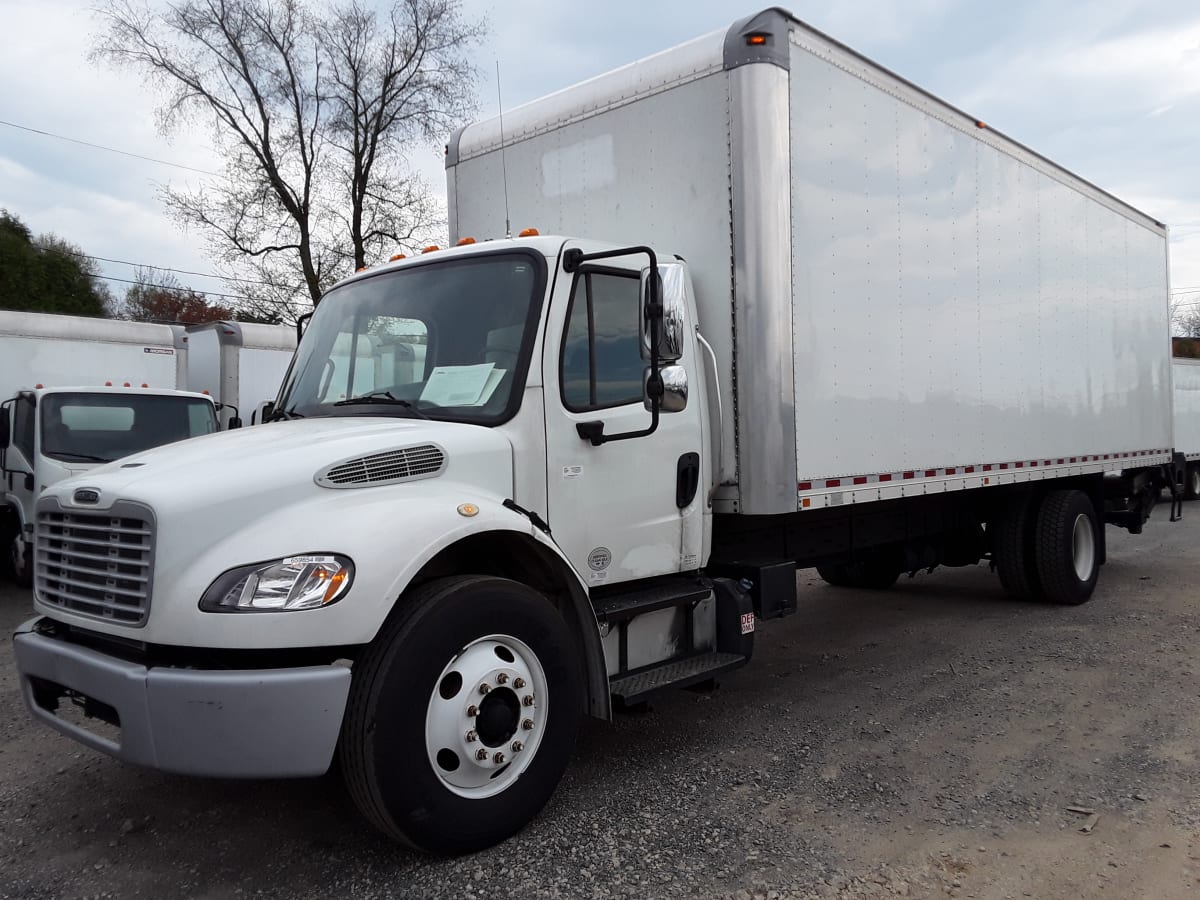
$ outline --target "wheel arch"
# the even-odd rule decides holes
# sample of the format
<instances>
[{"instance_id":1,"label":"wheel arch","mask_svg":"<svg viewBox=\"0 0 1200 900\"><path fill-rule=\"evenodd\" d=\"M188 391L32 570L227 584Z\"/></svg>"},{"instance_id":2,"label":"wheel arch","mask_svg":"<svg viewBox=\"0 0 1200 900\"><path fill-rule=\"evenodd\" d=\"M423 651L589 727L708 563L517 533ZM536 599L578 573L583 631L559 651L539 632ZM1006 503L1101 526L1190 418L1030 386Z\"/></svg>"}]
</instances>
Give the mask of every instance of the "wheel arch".
<instances>
[{"instance_id":1,"label":"wheel arch","mask_svg":"<svg viewBox=\"0 0 1200 900\"><path fill-rule=\"evenodd\" d=\"M410 581L409 589L438 578L454 575L488 575L505 578L524 584L547 597L559 610L583 653L585 686L588 714L605 720L611 718L611 702L606 664L595 614L586 592L568 563L553 547L529 534L517 531L498 530L478 533L464 537L442 549L426 562ZM404 603L403 594L398 602Z\"/></svg>"}]
</instances>

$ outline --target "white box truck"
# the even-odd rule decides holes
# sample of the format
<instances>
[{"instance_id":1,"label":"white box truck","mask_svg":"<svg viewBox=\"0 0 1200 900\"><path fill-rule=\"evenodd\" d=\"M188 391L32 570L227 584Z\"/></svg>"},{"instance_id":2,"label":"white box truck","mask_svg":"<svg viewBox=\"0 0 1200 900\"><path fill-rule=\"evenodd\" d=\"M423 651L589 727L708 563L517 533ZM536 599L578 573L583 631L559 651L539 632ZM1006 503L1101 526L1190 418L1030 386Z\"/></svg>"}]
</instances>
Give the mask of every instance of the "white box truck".
<instances>
[{"instance_id":1,"label":"white box truck","mask_svg":"<svg viewBox=\"0 0 1200 900\"><path fill-rule=\"evenodd\" d=\"M7 562L18 583L28 587L32 572L31 546L35 532L34 500L45 487L105 463L150 447L216 431L217 425L212 399L180 389L186 384L186 353L180 329L164 325L4 310L0 310L0 474L3 478L0 507L0 537Z\"/></svg>"},{"instance_id":2,"label":"white box truck","mask_svg":"<svg viewBox=\"0 0 1200 900\"><path fill-rule=\"evenodd\" d=\"M1200 359L1175 357L1173 361L1174 409L1174 434L1175 446L1184 458L1183 486L1185 499L1192 500L1200 499Z\"/></svg>"},{"instance_id":3,"label":"white box truck","mask_svg":"<svg viewBox=\"0 0 1200 900\"><path fill-rule=\"evenodd\" d=\"M235 417L253 423L262 418L257 415L262 403L275 400L297 345L296 331L292 326L226 321L188 326L186 335L188 383L191 389L209 393L221 405L220 416L224 427Z\"/></svg>"},{"instance_id":4,"label":"white box truck","mask_svg":"<svg viewBox=\"0 0 1200 900\"><path fill-rule=\"evenodd\" d=\"M36 614L14 638L25 699L38 719L122 760L175 772L232 777L312 776L327 771L336 750L355 803L387 835L421 849L460 853L496 843L535 816L564 772L582 714L601 717L669 688L707 683L750 659L756 623L796 609L796 567L815 567L833 584L887 588L901 572L990 560L1013 597L1074 605L1092 596L1105 554L1104 523L1140 530L1162 487L1174 485L1165 228L1152 219L775 9L535 103L456 133L446 155L454 247L383 265L342 281L315 309L268 425L136 456L137 470L113 469L51 489L39 504ZM138 596L115 617L101 587L85 605L55 591L79 574L73 530L82 522L106 534L120 525L146 535L125 587ZM74 724L57 713L73 699L93 712L93 725ZM507 218L564 236L505 236ZM206 490L179 491L181 472Z\"/></svg>"}]
</instances>

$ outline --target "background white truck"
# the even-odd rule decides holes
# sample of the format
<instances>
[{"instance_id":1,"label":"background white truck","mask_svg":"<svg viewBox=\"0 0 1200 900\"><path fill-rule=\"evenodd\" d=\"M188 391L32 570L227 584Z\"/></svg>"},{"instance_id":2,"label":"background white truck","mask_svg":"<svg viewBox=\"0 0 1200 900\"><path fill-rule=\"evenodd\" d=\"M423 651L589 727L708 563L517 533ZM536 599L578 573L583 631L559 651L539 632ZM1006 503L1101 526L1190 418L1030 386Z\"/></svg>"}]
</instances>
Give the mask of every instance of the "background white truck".
<instances>
[{"instance_id":1,"label":"background white truck","mask_svg":"<svg viewBox=\"0 0 1200 900\"><path fill-rule=\"evenodd\" d=\"M319 775L337 752L355 803L384 833L421 849L460 853L502 840L537 813L564 772L582 713L602 717L664 689L707 682L749 660L756 623L796 609L796 567L817 566L828 582L886 588L903 571L992 560L1007 591L1021 599L1076 604L1092 596L1105 554L1104 522L1139 532L1163 485L1174 491L1165 227L776 9L514 111L455 134L446 153L453 248L361 272L333 289L314 312L268 426L179 444L49 491L39 504L37 615L14 638L23 691L33 715L89 745L130 762L182 773L242 777ZM116 617L61 600L51 589L76 574L74 528L136 532L126 588L138 597ZM587 237L504 236L508 220ZM79 704L94 717L79 723L63 713ZM205 491L179 491L184 473Z\"/></svg>"},{"instance_id":2,"label":"background white truck","mask_svg":"<svg viewBox=\"0 0 1200 900\"><path fill-rule=\"evenodd\" d=\"M33 503L39 492L51 484L104 463L158 445L214 431L217 427L212 399L180 390L186 383L186 353L180 328L155 324L0 310L0 474L3 478L0 507L0 536L6 560L19 583L29 585L32 570L30 548L34 531Z\"/></svg>"},{"instance_id":3,"label":"background white truck","mask_svg":"<svg viewBox=\"0 0 1200 900\"><path fill-rule=\"evenodd\" d=\"M1200 499L1200 359L1175 357L1172 361L1173 367L1174 401L1174 423L1175 445L1186 461L1183 479L1184 494L1186 499L1193 500Z\"/></svg>"},{"instance_id":4,"label":"background white truck","mask_svg":"<svg viewBox=\"0 0 1200 900\"><path fill-rule=\"evenodd\" d=\"M223 427L227 427L235 415L244 421L254 423L257 419L256 413L262 402L275 400L297 344L296 331L292 326L224 321L188 326L186 335L188 384L190 389L209 393L221 405L220 416Z\"/></svg>"}]
</instances>

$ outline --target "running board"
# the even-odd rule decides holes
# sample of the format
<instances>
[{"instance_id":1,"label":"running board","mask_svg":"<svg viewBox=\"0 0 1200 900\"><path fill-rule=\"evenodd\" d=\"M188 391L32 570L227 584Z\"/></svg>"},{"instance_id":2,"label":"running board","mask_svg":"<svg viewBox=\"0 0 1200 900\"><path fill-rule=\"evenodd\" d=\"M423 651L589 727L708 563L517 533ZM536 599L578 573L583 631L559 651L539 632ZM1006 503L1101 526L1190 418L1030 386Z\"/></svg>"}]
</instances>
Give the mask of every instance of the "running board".
<instances>
[{"instance_id":1,"label":"running board","mask_svg":"<svg viewBox=\"0 0 1200 900\"><path fill-rule=\"evenodd\" d=\"M740 667L748 662L748 657L739 654L712 652L679 660L674 660L652 668L613 678L610 683L610 692L627 703L637 703L662 690L688 687Z\"/></svg>"}]
</instances>

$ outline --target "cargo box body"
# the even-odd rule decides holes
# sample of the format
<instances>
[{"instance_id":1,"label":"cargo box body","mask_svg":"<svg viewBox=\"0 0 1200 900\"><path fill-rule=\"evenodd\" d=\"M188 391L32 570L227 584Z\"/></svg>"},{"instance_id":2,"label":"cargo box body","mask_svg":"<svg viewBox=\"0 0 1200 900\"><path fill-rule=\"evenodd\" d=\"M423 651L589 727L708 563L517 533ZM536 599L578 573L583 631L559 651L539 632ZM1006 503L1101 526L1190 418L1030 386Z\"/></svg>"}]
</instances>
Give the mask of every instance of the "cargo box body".
<instances>
[{"instance_id":1,"label":"cargo box body","mask_svg":"<svg viewBox=\"0 0 1200 900\"><path fill-rule=\"evenodd\" d=\"M1188 462L1200 461L1200 359L1178 359L1173 359L1174 404L1175 426L1175 448L1185 455Z\"/></svg>"},{"instance_id":2,"label":"cargo box body","mask_svg":"<svg viewBox=\"0 0 1200 900\"><path fill-rule=\"evenodd\" d=\"M1172 445L1165 226L779 11L775 10L505 113L503 137L497 119L471 125L454 136L446 149L451 237L504 235L506 214L515 227L653 247L685 257L692 273L702 332L717 350L723 417L719 511L767 514L1168 462Z\"/></svg>"},{"instance_id":3,"label":"cargo box body","mask_svg":"<svg viewBox=\"0 0 1200 900\"><path fill-rule=\"evenodd\" d=\"M241 418L250 423L256 405L274 400L289 366L297 343L295 330L291 326L223 321L188 326L189 356L188 360L189 382L195 390L207 392L220 403L229 405L221 413L222 425L227 426L236 408Z\"/></svg>"}]
</instances>

